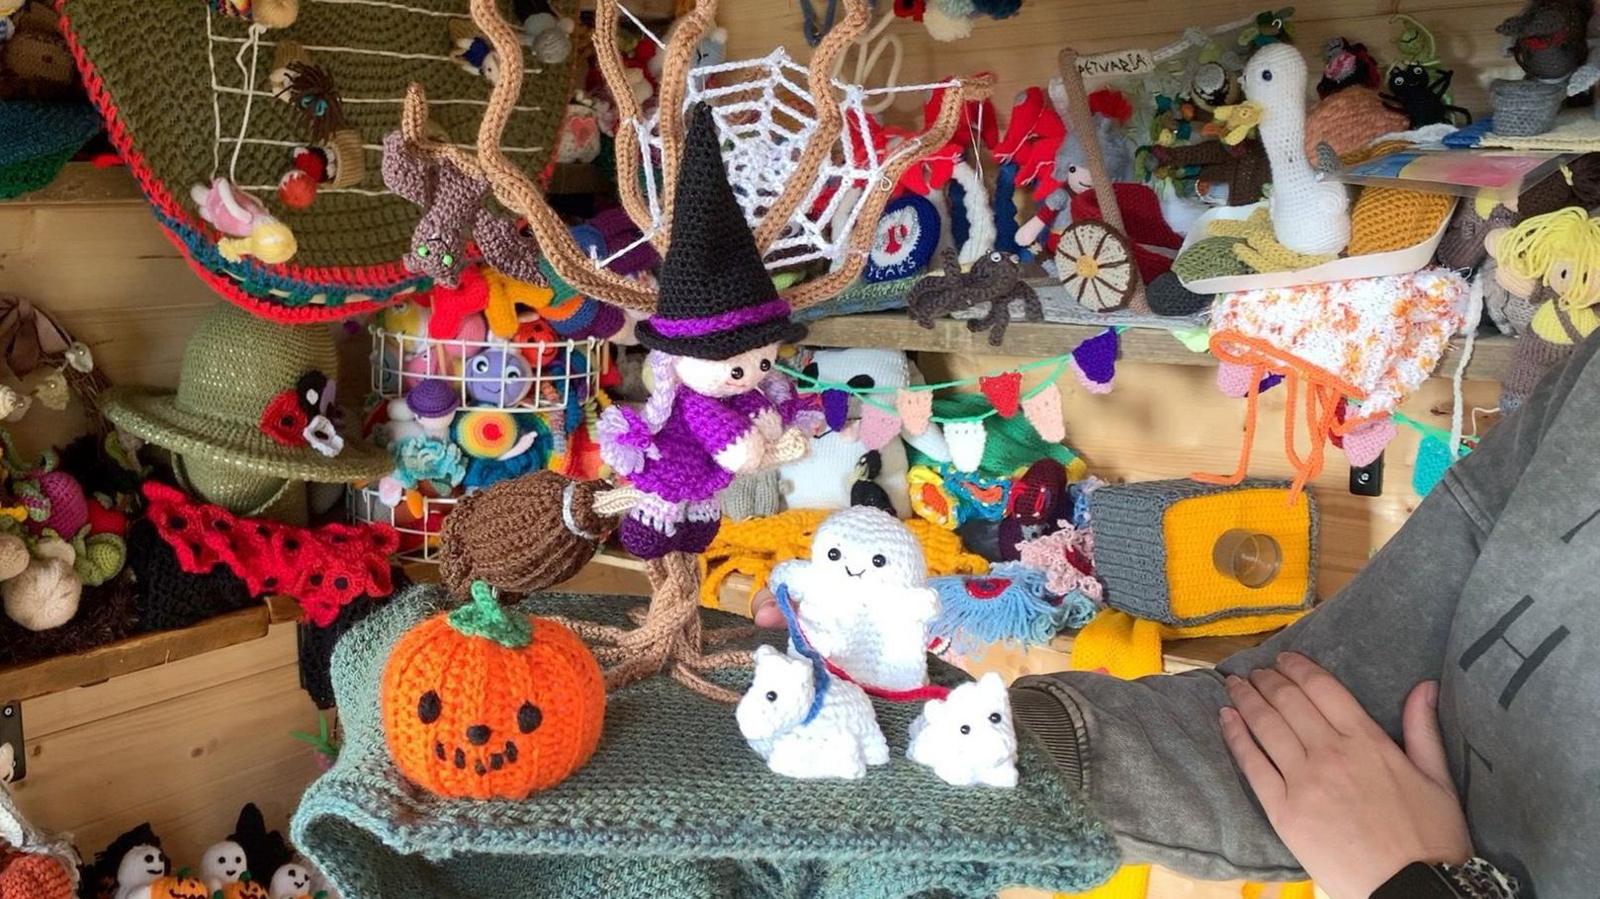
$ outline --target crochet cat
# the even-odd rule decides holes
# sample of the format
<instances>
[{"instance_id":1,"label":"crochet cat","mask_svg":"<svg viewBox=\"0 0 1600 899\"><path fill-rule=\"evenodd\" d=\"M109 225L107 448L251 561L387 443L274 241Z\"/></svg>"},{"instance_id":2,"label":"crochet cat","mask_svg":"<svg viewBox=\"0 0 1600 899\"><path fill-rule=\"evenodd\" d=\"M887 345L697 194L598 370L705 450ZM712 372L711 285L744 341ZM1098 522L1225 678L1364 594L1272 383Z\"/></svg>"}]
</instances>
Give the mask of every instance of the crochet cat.
<instances>
[{"instance_id":1,"label":"crochet cat","mask_svg":"<svg viewBox=\"0 0 1600 899\"><path fill-rule=\"evenodd\" d=\"M980 785L1004 788L1015 788L1018 778L1016 768L1017 744L1006 685L997 673L989 672L978 681L957 686L946 699L927 701L921 715L911 723L907 758L931 769L942 780L954 786Z\"/></svg>"},{"instance_id":2,"label":"crochet cat","mask_svg":"<svg viewBox=\"0 0 1600 899\"><path fill-rule=\"evenodd\" d=\"M756 651L753 683L736 707L736 718L742 735L774 772L787 777L861 779L869 767L889 762L888 746L878 725L870 701L860 687L822 672L819 682L817 669L810 660L791 658L768 645L761 645Z\"/></svg>"},{"instance_id":3,"label":"crochet cat","mask_svg":"<svg viewBox=\"0 0 1600 899\"><path fill-rule=\"evenodd\" d=\"M863 506L841 511L824 520L813 539L810 560L794 560L775 566L770 580L773 585L786 585L800 606L798 616L802 630L817 651L861 684L900 692L928 684L926 653L929 623L940 613L938 595L927 585L927 568L922 548L906 525L885 511Z\"/></svg>"}]
</instances>

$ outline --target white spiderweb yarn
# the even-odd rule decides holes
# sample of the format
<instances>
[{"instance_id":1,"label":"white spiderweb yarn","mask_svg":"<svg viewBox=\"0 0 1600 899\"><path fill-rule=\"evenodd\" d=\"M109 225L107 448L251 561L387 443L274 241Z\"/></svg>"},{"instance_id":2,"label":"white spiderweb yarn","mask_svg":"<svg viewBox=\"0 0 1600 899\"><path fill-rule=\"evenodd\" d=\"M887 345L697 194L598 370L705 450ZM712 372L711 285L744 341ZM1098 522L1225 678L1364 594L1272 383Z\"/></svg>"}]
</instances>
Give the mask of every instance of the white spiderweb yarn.
<instances>
[{"instance_id":1,"label":"white spiderweb yarn","mask_svg":"<svg viewBox=\"0 0 1600 899\"><path fill-rule=\"evenodd\" d=\"M764 58L703 66L690 71L685 99L686 107L702 101L711 105L722 142L729 179L749 226L754 229L794 176L803 151L818 128L806 68L794 62L781 47ZM878 129L864 108L870 96L957 86L953 83L868 88L835 80L844 127L793 217L765 255L769 270L822 260L837 268L848 252L848 238L871 190L891 190L885 171L902 154L915 151L910 141L883 150L870 138ZM652 166L661 153L658 113L651 113L645 121L632 123L640 139L646 198L653 221L661 222L661 194Z\"/></svg>"}]
</instances>

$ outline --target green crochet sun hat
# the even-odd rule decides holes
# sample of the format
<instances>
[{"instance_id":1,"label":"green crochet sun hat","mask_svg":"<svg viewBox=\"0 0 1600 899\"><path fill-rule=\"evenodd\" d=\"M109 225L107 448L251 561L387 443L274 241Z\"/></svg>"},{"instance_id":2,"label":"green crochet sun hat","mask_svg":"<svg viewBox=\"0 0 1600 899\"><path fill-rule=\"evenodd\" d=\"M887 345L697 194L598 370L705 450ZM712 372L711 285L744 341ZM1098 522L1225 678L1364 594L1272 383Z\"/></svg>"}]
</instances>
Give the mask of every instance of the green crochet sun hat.
<instances>
[{"instance_id":1,"label":"green crochet sun hat","mask_svg":"<svg viewBox=\"0 0 1600 899\"><path fill-rule=\"evenodd\" d=\"M587 765L556 786L519 801L437 797L407 782L389 757L382 725L380 680L389 653L408 629L454 604L444 589L428 584L396 596L341 638L332 660L332 677L345 739L332 769L308 788L291 822L291 839L345 897L464 896L485 899L891 899L931 896L988 899L1009 885L1076 893L1110 877L1120 857L1113 837L1030 735L1020 734L1017 789L950 786L906 757L908 726L922 705L874 700L875 713L891 748L891 760L858 781L800 781L775 775L744 742L731 707L707 701L667 677L648 678L609 695L601 744ZM522 612L624 626L639 597L542 593L516 606ZM749 672L719 671L708 675L723 687L747 688ZM929 671L936 683L955 684L966 675L937 661ZM701 610L706 629L740 622L727 613ZM772 630L761 639L776 645L782 635ZM755 639L732 644L749 650Z\"/></svg>"},{"instance_id":2,"label":"green crochet sun hat","mask_svg":"<svg viewBox=\"0 0 1600 899\"><path fill-rule=\"evenodd\" d=\"M105 400L106 415L118 428L178 455L194 472L205 472L207 498L231 506L217 494L231 493L241 501L256 490L245 478L336 483L379 477L394 468L392 459L378 447L357 439L345 439L339 452L326 456L298 432L313 415L299 408L308 387L323 395L328 386L317 387L317 375L337 378L338 355L327 325L284 325L266 321L228 304L218 304L186 344L176 392L143 388L112 388ZM238 485L229 492L218 469L239 471ZM292 423L286 426L278 420L284 415Z\"/></svg>"}]
</instances>

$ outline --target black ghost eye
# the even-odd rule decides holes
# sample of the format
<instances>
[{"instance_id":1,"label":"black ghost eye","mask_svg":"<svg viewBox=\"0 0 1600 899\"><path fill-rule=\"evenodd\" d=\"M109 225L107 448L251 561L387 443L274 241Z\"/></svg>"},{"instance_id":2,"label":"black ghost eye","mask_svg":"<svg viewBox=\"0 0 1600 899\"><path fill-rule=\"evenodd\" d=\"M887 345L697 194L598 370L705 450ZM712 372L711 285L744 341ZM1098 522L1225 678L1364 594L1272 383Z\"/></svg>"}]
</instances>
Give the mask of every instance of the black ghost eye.
<instances>
[{"instance_id":1,"label":"black ghost eye","mask_svg":"<svg viewBox=\"0 0 1600 899\"><path fill-rule=\"evenodd\" d=\"M859 374L850 378L847 383L851 387L857 389L869 389L875 386L875 381L870 375L864 374Z\"/></svg>"},{"instance_id":2,"label":"black ghost eye","mask_svg":"<svg viewBox=\"0 0 1600 899\"><path fill-rule=\"evenodd\" d=\"M434 691L429 690L420 697L418 705L418 718L425 724L430 724L434 722L440 717L442 706L439 695Z\"/></svg>"},{"instance_id":3,"label":"black ghost eye","mask_svg":"<svg viewBox=\"0 0 1600 899\"><path fill-rule=\"evenodd\" d=\"M1261 79L1264 81L1269 82L1273 80L1273 75L1272 70L1268 69L1261 72Z\"/></svg>"},{"instance_id":4,"label":"black ghost eye","mask_svg":"<svg viewBox=\"0 0 1600 899\"><path fill-rule=\"evenodd\" d=\"M155 859L153 855L148 854L144 856L144 862L148 864L149 863L154 863Z\"/></svg>"},{"instance_id":5,"label":"black ghost eye","mask_svg":"<svg viewBox=\"0 0 1600 899\"><path fill-rule=\"evenodd\" d=\"M770 360L763 359L760 363L759 369L763 372L767 372L771 370L772 364Z\"/></svg>"},{"instance_id":6,"label":"black ghost eye","mask_svg":"<svg viewBox=\"0 0 1600 899\"><path fill-rule=\"evenodd\" d=\"M217 860L219 864L226 864L227 860L225 856L219 856Z\"/></svg>"},{"instance_id":7,"label":"black ghost eye","mask_svg":"<svg viewBox=\"0 0 1600 899\"><path fill-rule=\"evenodd\" d=\"M885 567L887 563L887 560L885 556L881 554L877 554L872 557L872 563L874 567L881 568Z\"/></svg>"},{"instance_id":8,"label":"black ghost eye","mask_svg":"<svg viewBox=\"0 0 1600 899\"><path fill-rule=\"evenodd\" d=\"M542 722L542 713L539 708L530 702L526 702L518 709L517 720L519 731L524 734L530 733L539 727Z\"/></svg>"},{"instance_id":9,"label":"black ghost eye","mask_svg":"<svg viewBox=\"0 0 1600 899\"><path fill-rule=\"evenodd\" d=\"M831 561L838 561L842 556L841 551L837 548L830 548L827 553L827 558Z\"/></svg>"},{"instance_id":10,"label":"black ghost eye","mask_svg":"<svg viewBox=\"0 0 1600 899\"><path fill-rule=\"evenodd\" d=\"M1000 724L1002 721L1002 715L998 712L993 712L987 717L992 724Z\"/></svg>"},{"instance_id":11,"label":"black ghost eye","mask_svg":"<svg viewBox=\"0 0 1600 899\"><path fill-rule=\"evenodd\" d=\"M803 367L802 372L809 379L815 380L819 377L820 371L817 363L811 362Z\"/></svg>"},{"instance_id":12,"label":"black ghost eye","mask_svg":"<svg viewBox=\"0 0 1600 899\"><path fill-rule=\"evenodd\" d=\"M776 702L778 698L778 693L775 691L769 691L765 693L765 698L770 702Z\"/></svg>"},{"instance_id":13,"label":"black ghost eye","mask_svg":"<svg viewBox=\"0 0 1600 899\"><path fill-rule=\"evenodd\" d=\"M971 726L966 724L960 725L959 732L963 735L967 735L971 733Z\"/></svg>"}]
</instances>

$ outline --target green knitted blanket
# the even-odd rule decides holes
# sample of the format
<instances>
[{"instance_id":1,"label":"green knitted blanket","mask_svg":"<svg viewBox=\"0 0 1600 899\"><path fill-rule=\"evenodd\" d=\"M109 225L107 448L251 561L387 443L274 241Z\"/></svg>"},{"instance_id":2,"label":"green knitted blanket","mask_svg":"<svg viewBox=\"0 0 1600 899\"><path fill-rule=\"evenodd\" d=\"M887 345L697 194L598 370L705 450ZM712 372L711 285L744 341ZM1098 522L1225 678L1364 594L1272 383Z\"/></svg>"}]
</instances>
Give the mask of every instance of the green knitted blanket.
<instances>
[{"instance_id":1,"label":"green knitted blanket","mask_svg":"<svg viewBox=\"0 0 1600 899\"><path fill-rule=\"evenodd\" d=\"M774 776L741 739L731 709L702 699L666 678L653 678L611 696L601 746L588 766L560 785L522 802L447 800L407 785L387 758L380 722L378 686L387 652L406 629L448 602L436 587L417 587L397 598L342 639L334 656L332 676L347 739L335 766L307 790L291 824L293 841L352 899L410 896L594 899L731 899L735 897L858 899L923 896L988 898L1009 885L1076 892L1102 882L1119 860L1112 837L1061 779L1040 748L1024 737L1018 789L953 788L904 758L907 727L918 707L878 703L878 716L895 758L858 782L801 782ZM527 611L622 623L635 598L545 594L524 603ZM964 675L940 663L935 680L955 682ZM736 624L735 617L707 611L707 625Z\"/></svg>"}]
</instances>

